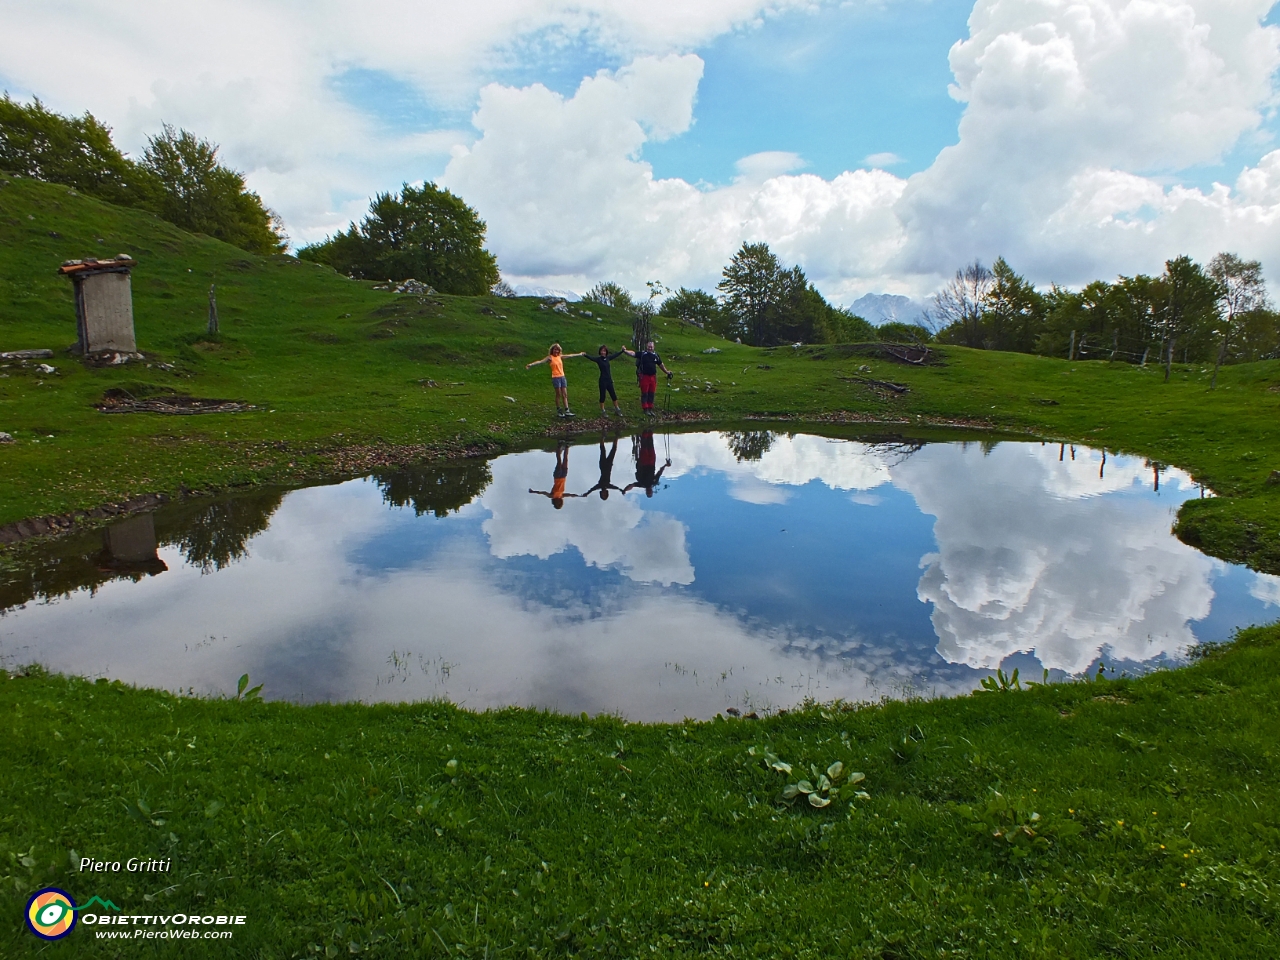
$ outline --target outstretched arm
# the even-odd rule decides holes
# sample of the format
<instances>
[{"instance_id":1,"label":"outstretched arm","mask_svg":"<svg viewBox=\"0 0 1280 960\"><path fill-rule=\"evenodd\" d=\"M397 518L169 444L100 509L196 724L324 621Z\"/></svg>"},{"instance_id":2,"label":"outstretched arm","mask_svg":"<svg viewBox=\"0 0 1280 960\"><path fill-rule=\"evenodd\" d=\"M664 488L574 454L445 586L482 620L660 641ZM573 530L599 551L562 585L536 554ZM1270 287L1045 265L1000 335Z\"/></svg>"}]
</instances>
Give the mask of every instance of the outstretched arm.
<instances>
[{"instance_id":1,"label":"outstretched arm","mask_svg":"<svg viewBox=\"0 0 1280 960\"><path fill-rule=\"evenodd\" d=\"M548 356L536 361L526 364L526 369L529 369L533 366L549 362L550 357Z\"/></svg>"},{"instance_id":2,"label":"outstretched arm","mask_svg":"<svg viewBox=\"0 0 1280 960\"><path fill-rule=\"evenodd\" d=\"M659 361L659 366L666 374L669 378L673 376L672 372L667 368L666 369L665 364Z\"/></svg>"}]
</instances>

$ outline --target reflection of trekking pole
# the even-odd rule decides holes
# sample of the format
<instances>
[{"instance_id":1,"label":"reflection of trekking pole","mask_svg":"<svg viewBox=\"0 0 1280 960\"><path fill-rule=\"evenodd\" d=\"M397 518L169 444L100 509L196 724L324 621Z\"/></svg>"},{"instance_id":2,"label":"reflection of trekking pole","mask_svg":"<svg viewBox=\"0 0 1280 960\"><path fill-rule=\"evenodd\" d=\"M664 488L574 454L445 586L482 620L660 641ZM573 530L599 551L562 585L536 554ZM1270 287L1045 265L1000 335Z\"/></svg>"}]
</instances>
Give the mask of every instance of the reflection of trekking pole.
<instances>
[{"instance_id":1,"label":"reflection of trekking pole","mask_svg":"<svg viewBox=\"0 0 1280 960\"><path fill-rule=\"evenodd\" d=\"M671 410L671 396L672 392L671 385L672 379L669 375L667 378L667 384L665 408L665 412L669 417Z\"/></svg>"}]
</instances>

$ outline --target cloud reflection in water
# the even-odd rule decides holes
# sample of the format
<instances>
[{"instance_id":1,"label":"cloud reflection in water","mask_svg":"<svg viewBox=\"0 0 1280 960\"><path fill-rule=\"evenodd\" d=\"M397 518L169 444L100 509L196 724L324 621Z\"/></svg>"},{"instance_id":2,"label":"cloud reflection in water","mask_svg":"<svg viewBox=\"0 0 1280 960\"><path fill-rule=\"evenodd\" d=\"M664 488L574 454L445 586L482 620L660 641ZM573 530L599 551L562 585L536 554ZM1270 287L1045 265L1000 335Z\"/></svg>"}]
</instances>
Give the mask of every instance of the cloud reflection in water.
<instances>
[{"instance_id":1,"label":"cloud reflection in water","mask_svg":"<svg viewBox=\"0 0 1280 960\"><path fill-rule=\"evenodd\" d=\"M547 486L555 456L539 450L498 458L483 494L456 513L387 508L374 482L361 481L291 492L242 559L203 577L173 546L159 551L170 571L138 583L113 581L65 599L9 611L0 621L0 658L172 689L225 692L246 669L273 696L304 700L409 700L443 697L477 708L517 704L654 719L708 716L729 707L770 709L813 698L869 699L908 688L928 694L972 689L986 670L1029 650L1047 667L1077 673L1101 655L1133 661L1179 655L1214 602L1215 578L1236 573L1174 540L1169 531L1176 505L1196 492L1186 475L1166 470L1155 496L1149 467L1135 460L1076 449L1074 461L1037 443L932 444L917 450L811 437L684 434L669 438L672 463L651 500L640 491L568 499L561 511L526 491ZM598 446L574 446L566 490L582 494L596 482ZM1280 602L1280 580L1247 573L1246 616ZM612 480L621 487L631 480L630 441L622 438ZM895 567L893 547L921 544Z\"/></svg>"}]
</instances>

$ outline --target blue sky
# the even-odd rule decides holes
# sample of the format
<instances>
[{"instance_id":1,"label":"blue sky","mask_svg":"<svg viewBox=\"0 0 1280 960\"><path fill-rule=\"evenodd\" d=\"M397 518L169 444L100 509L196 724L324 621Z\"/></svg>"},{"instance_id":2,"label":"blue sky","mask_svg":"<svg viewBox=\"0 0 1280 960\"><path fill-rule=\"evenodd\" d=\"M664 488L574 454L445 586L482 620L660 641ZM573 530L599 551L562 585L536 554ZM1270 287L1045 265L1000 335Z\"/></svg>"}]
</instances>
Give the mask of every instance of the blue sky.
<instances>
[{"instance_id":1,"label":"blue sky","mask_svg":"<svg viewBox=\"0 0 1280 960\"><path fill-rule=\"evenodd\" d=\"M809 164L803 169L828 179L860 165L869 154L894 153L904 161L889 168L903 176L926 168L943 147L954 142L963 106L946 92L951 76L946 53L964 35L971 4L949 0L909 2L871 7L844 6L771 18L762 27L726 34L698 52L707 63L691 131L645 149L657 175L721 183L731 178L737 158L767 150L796 152Z\"/></svg>"},{"instance_id":2,"label":"blue sky","mask_svg":"<svg viewBox=\"0 0 1280 960\"><path fill-rule=\"evenodd\" d=\"M891 153L902 159L887 168L903 176L925 169L943 147L954 142L963 106L948 95L950 46L966 35L970 4L953 0L906 0L900 3L866 7L849 5L769 16L760 24L726 33L695 51L707 65L697 96L694 125L689 131L665 141L647 144L643 156L658 177L678 177L693 183L723 184L733 179L737 159L763 151L794 151L806 161L803 171L829 178L862 165L869 155ZM447 127L467 129L474 103L442 104L429 102L413 85L384 71L352 69L333 77L333 87L347 102L375 118L390 132L407 133ZM570 98L584 77L623 66L623 59L588 42L553 43L545 37L533 37L507 52L506 63L492 68L486 80L516 87L539 83ZM434 158L421 175L431 177L443 172L445 158Z\"/></svg>"}]
</instances>

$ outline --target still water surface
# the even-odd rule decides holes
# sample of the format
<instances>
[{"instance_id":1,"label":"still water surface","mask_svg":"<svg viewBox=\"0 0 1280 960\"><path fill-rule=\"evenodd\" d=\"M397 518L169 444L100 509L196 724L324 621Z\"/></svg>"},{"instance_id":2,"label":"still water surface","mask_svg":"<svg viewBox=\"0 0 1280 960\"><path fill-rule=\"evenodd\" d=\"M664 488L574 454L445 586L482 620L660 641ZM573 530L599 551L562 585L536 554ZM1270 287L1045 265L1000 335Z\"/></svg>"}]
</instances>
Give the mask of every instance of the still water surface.
<instances>
[{"instance_id":1,"label":"still water surface","mask_svg":"<svg viewBox=\"0 0 1280 960\"><path fill-rule=\"evenodd\" d=\"M1191 642L1226 638L1235 626L1274 619L1280 606L1280 580L1210 559L1169 533L1178 505L1202 492L1183 472L1097 451L1031 442L859 441L757 432L626 436L460 464L400 471L334 485L178 505L54 547L0 587L0 661L197 693L229 692L244 671L271 697L303 701L447 699L477 709L514 704L659 720L786 708L803 700L941 694L972 690L999 665L1027 676L1077 674L1102 662L1132 672L1178 662Z\"/></svg>"}]
</instances>

